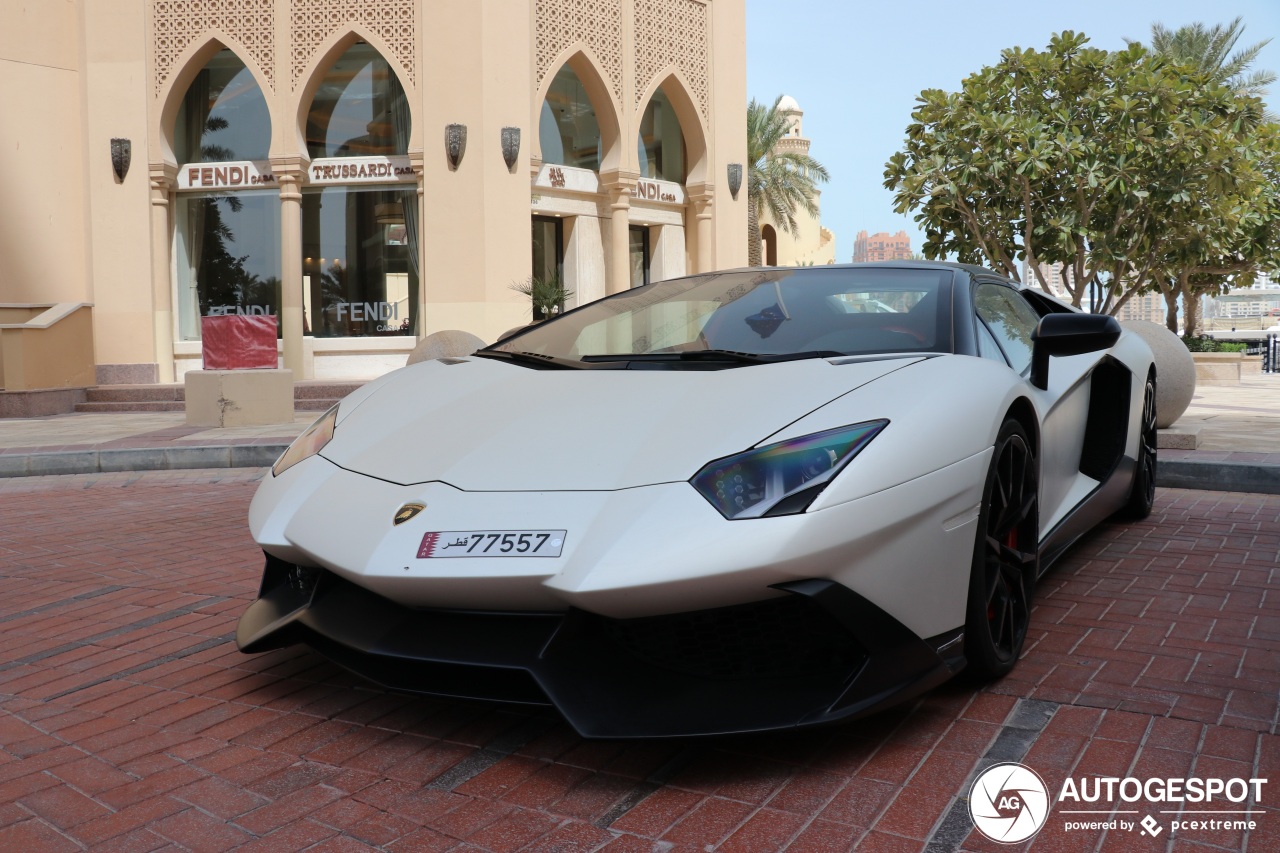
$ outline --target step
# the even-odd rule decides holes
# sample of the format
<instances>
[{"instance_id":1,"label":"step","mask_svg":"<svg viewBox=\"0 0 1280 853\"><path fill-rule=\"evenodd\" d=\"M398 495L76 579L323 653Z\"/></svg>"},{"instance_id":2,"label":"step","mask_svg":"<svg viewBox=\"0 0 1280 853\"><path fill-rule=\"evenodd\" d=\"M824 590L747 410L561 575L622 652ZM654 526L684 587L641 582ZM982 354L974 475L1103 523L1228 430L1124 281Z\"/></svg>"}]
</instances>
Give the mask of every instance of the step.
<instances>
[{"instance_id":1,"label":"step","mask_svg":"<svg viewBox=\"0 0 1280 853\"><path fill-rule=\"evenodd\" d=\"M166 401L143 400L139 401L105 401L77 403L75 407L75 413L135 413L158 412L181 412L185 410L185 403L181 401Z\"/></svg>"},{"instance_id":2,"label":"step","mask_svg":"<svg viewBox=\"0 0 1280 853\"><path fill-rule=\"evenodd\" d=\"M89 388L86 393L87 402L95 403L134 402L153 401L180 402L184 400L184 386L180 384L157 384L153 385L112 385Z\"/></svg>"},{"instance_id":3,"label":"step","mask_svg":"<svg viewBox=\"0 0 1280 853\"><path fill-rule=\"evenodd\" d=\"M305 412L309 411L320 412L326 411L341 400L337 398L309 398L305 399L295 399L294 409L298 412Z\"/></svg>"},{"instance_id":4,"label":"step","mask_svg":"<svg viewBox=\"0 0 1280 853\"><path fill-rule=\"evenodd\" d=\"M318 380L307 380L294 383L294 400L319 399L340 400L366 383L358 381L345 382Z\"/></svg>"}]
</instances>

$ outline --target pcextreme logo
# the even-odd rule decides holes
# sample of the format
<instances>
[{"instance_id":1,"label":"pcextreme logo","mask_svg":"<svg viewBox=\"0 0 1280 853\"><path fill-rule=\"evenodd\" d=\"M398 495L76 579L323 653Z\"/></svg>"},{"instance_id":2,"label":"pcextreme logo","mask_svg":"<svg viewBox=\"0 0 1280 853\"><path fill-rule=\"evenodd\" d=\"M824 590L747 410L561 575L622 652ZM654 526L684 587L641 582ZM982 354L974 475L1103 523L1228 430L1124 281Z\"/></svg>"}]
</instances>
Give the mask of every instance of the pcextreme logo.
<instances>
[{"instance_id":1,"label":"pcextreme logo","mask_svg":"<svg viewBox=\"0 0 1280 853\"><path fill-rule=\"evenodd\" d=\"M970 791L969 810L975 827L989 840L1012 845L1032 837L1047 824L1052 809L1056 807L1066 832L1108 830L1157 837L1167 829L1186 837L1198 831L1256 830L1267 779L1174 778L1090 777L1065 779L1054 804L1050 800L1047 786L1037 772L1019 763L1000 763L978 774ZM1147 810L1132 807L1140 803L1148 804Z\"/></svg>"}]
</instances>

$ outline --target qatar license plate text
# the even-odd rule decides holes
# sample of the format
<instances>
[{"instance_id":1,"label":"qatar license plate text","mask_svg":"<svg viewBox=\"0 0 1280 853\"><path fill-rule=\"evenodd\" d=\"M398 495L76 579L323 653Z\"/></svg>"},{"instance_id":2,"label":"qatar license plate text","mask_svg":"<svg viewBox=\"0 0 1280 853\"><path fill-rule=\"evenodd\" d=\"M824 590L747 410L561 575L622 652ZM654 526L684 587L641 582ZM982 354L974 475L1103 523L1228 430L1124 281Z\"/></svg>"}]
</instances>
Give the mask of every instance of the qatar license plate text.
<instances>
[{"instance_id":1,"label":"qatar license plate text","mask_svg":"<svg viewBox=\"0 0 1280 853\"><path fill-rule=\"evenodd\" d=\"M492 557L560 557L567 533L563 530L550 530L486 531L455 531L429 532L424 535L417 554L418 559L439 558Z\"/></svg>"}]
</instances>

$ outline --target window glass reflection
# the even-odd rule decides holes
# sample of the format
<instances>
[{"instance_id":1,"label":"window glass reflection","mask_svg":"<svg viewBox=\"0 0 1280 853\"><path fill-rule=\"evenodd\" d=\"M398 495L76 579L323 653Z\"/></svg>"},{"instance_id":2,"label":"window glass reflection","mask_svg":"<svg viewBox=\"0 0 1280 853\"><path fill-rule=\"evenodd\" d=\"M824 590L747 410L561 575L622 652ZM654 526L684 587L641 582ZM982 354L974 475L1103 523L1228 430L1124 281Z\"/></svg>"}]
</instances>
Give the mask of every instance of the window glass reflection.
<instances>
[{"instance_id":1,"label":"window glass reflection","mask_svg":"<svg viewBox=\"0 0 1280 853\"><path fill-rule=\"evenodd\" d=\"M364 188L333 186L305 190L302 204L304 333L322 337L354 337L411 335L416 333L419 278L416 261L416 238L406 226L405 211L417 205L416 188Z\"/></svg>"},{"instance_id":2,"label":"window glass reflection","mask_svg":"<svg viewBox=\"0 0 1280 853\"><path fill-rule=\"evenodd\" d=\"M653 95L642 116L638 138L638 159L642 177L681 183L685 180L685 153L683 136L679 121L669 99L660 88Z\"/></svg>"},{"instance_id":3,"label":"window glass reflection","mask_svg":"<svg viewBox=\"0 0 1280 853\"><path fill-rule=\"evenodd\" d=\"M230 50L224 49L214 56L206 66L196 75L180 106L174 129L174 148L178 164L266 159L270 148L270 116L264 97L253 76L239 58Z\"/></svg>"},{"instance_id":4,"label":"window glass reflection","mask_svg":"<svg viewBox=\"0 0 1280 853\"><path fill-rule=\"evenodd\" d=\"M1032 334L1040 318L1026 301L1010 287L991 284L983 284L978 287L975 301L978 314L986 323L1015 371L1023 372L1030 366L1032 355Z\"/></svg>"},{"instance_id":5,"label":"window glass reflection","mask_svg":"<svg viewBox=\"0 0 1280 853\"><path fill-rule=\"evenodd\" d=\"M598 171L600 160L600 131L595 111L580 80L567 64L558 71L549 89L540 114L539 137L543 162Z\"/></svg>"},{"instance_id":6,"label":"window glass reflection","mask_svg":"<svg viewBox=\"0 0 1280 853\"><path fill-rule=\"evenodd\" d=\"M326 73L316 92L307 118L306 133L309 154L314 158L346 156L406 154L410 128L408 105L402 86L389 64L376 49L365 43L357 43L345 52Z\"/></svg>"},{"instance_id":7,"label":"window glass reflection","mask_svg":"<svg viewBox=\"0 0 1280 853\"><path fill-rule=\"evenodd\" d=\"M178 195L176 207L176 252L179 340L199 340L201 335L200 317L231 314L278 315L281 302L280 205L278 194L273 192L228 194L185 193Z\"/></svg>"}]
</instances>

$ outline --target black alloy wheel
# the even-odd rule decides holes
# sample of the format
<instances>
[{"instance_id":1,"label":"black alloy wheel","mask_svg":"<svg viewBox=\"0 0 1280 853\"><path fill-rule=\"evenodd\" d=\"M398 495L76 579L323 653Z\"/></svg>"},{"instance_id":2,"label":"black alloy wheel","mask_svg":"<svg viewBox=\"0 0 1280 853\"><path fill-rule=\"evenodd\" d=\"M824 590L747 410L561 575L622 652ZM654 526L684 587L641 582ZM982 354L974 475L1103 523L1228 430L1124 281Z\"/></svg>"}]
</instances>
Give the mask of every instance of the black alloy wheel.
<instances>
[{"instance_id":1,"label":"black alloy wheel","mask_svg":"<svg viewBox=\"0 0 1280 853\"><path fill-rule=\"evenodd\" d=\"M986 481L979 520L968 596L965 644L970 673L980 679L998 678L1008 673L1018 660L1028 631L1033 590L1038 568L1038 464L1024 428L1015 420L1009 418L1000 429Z\"/></svg>"},{"instance_id":2,"label":"black alloy wheel","mask_svg":"<svg viewBox=\"0 0 1280 853\"><path fill-rule=\"evenodd\" d=\"M1145 387L1139 437L1138 458L1129 500L1122 513L1123 517L1133 520L1140 520L1149 516L1153 507L1156 483L1158 428L1156 403L1157 391L1155 376L1149 376Z\"/></svg>"}]
</instances>

